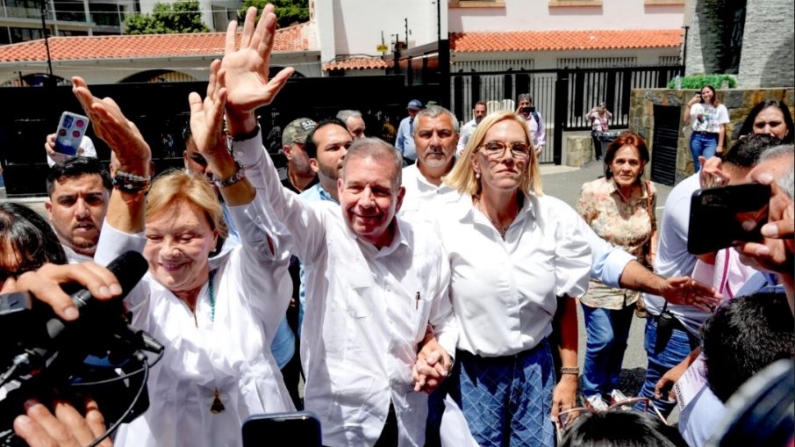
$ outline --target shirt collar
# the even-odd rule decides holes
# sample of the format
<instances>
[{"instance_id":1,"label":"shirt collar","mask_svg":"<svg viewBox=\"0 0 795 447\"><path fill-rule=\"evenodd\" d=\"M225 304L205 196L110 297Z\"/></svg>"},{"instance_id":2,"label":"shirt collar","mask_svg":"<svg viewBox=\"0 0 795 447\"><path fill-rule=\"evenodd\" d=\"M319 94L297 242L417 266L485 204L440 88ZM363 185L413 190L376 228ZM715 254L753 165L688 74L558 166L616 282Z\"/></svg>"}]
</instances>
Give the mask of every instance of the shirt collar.
<instances>
[{"instance_id":1,"label":"shirt collar","mask_svg":"<svg viewBox=\"0 0 795 447\"><path fill-rule=\"evenodd\" d=\"M455 214L461 223L473 223L475 214L474 211L475 209L472 202L472 196L469 194L462 194L455 203L456 209ZM537 215L535 203L535 195L525 193L523 204L517 214L516 220L521 221L526 216L532 219L536 219Z\"/></svg>"},{"instance_id":2,"label":"shirt collar","mask_svg":"<svg viewBox=\"0 0 795 447\"><path fill-rule=\"evenodd\" d=\"M339 202L329 193L323 188L321 183L319 182L312 186L318 193L320 199L323 201L330 201L334 203L339 204Z\"/></svg>"}]
</instances>

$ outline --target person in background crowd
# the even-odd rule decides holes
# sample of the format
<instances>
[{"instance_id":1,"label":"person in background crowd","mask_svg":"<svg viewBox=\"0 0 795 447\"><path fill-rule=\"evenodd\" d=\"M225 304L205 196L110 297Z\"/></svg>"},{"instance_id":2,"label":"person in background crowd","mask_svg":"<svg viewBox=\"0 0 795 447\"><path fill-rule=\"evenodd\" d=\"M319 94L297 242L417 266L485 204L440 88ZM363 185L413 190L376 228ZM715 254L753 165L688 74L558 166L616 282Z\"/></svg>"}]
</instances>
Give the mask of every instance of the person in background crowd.
<instances>
[{"instance_id":1,"label":"person in background crowd","mask_svg":"<svg viewBox=\"0 0 795 447\"><path fill-rule=\"evenodd\" d=\"M440 106L429 106L418 113L415 118L413 136L417 154L417 163L403 168L402 185L406 192L398 215L405 217L432 219L437 210L435 202L452 196L457 197L458 193L442 182L442 177L449 173L455 162L455 150L458 137L458 121L450 111Z\"/></svg>"},{"instance_id":2,"label":"person in background crowd","mask_svg":"<svg viewBox=\"0 0 795 447\"><path fill-rule=\"evenodd\" d=\"M701 168L699 157L710 158L723 152L726 128L726 124L730 122L727 108L717 99L715 88L708 84L685 105L682 120L692 128L692 134L690 140L690 146L695 172L699 172Z\"/></svg>"},{"instance_id":3,"label":"person in background crowd","mask_svg":"<svg viewBox=\"0 0 795 447\"><path fill-rule=\"evenodd\" d=\"M107 209L109 197L112 186L110 175L98 159L90 157L74 156L53 165L47 175L47 184L48 200L44 202L48 218L71 262L79 262L92 260L96 250Z\"/></svg>"},{"instance_id":4,"label":"person in background crowd","mask_svg":"<svg viewBox=\"0 0 795 447\"><path fill-rule=\"evenodd\" d=\"M395 146L404 161L404 165L413 164L416 160L417 156L413 138L413 123L417 114L423 106L421 102L416 99L412 99L407 106L407 111L409 116L404 118L399 124Z\"/></svg>"},{"instance_id":5,"label":"person in background crowd","mask_svg":"<svg viewBox=\"0 0 795 447\"><path fill-rule=\"evenodd\" d=\"M540 175L535 151L524 119L511 111L487 116L476 129L465 151L445 181L462 195L460 199L445 206L439 213L443 244L449 257L452 274L450 294L461 331L450 393L463 412L475 440L482 446L554 445L554 431L550 417L575 405L578 379L576 302L587 290L591 261L590 248L576 224L579 220L576 212L563 202L542 194ZM562 368L556 373L547 336L557 331ZM558 297L562 297L560 316L553 321L558 305ZM563 374L556 386L557 373Z\"/></svg>"},{"instance_id":6,"label":"person in background crowd","mask_svg":"<svg viewBox=\"0 0 795 447\"><path fill-rule=\"evenodd\" d=\"M473 111L473 119L461 127L460 135L458 141L457 147L455 152L457 157L462 154L472 134L477 126L487 114L487 104L483 101L477 101L474 106Z\"/></svg>"},{"instance_id":7,"label":"person in background crowd","mask_svg":"<svg viewBox=\"0 0 795 447\"><path fill-rule=\"evenodd\" d=\"M534 105L532 96L529 94L520 94L518 97L518 107L516 113L523 117L527 122L530 132L532 144L537 154L542 153L545 146L545 126L543 118Z\"/></svg>"},{"instance_id":8,"label":"person in background crowd","mask_svg":"<svg viewBox=\"0 0 795 447\"><path fill-rule=\"evenodd\" d=\"M619 411L585 413L577 417L567 431L558 447L689 447L673 427L668 426L666 422L652 415L634 411Z\"/></svg>"},{"instance_id":9,"label":"person in background crowd","mask_svg":"<svg viewBox=\"0 0 795 447\"><path fill-rule=\"evenodd\" d=\"M360 111L352 110L341 110L336 116L336 118L345 123L347 129L351 135L354 141L355 140L365 137L365 131L366 129L364 120Z\"/></svg>"},{"instance_id":10,"label":"person in background crowd","mask_svg":"<svg viewBox=\"0 0 795 447\"><path fill-rule=\"evenodd\" d=\"M792 144L795 136L795 130L792 117L789 108L783 101L775 100L767 100L759 103L753 107L744 121L738 132L739 138L744 138L753 134L767 134L780 140L784 144Z\"/></svg>"},{"instance_id":11,"label":"person in background crowd","mask_svg":"<svg viewBox=\"0 0 795 447\"><path fill-rule=\"evenodd\" d=\"M305 141L305 150L309 158L310 167L317 175L319 181L315 185L304 190L300 195L306 200L314 201L325 200L338 201L336 184L342 173L342 166L348 149L351 145L353 140L344 123L336 118L321 120L313 130L309 132Z\"/></svg>"},{"instance_id":12,"label":"person in background crowd","mask_svg":"<svg viewBox=\"0 0 795 447\"><path fill-rule=\"evenodd\" d=\"M644 140L634 132L624 132L606 149L605 160L606 164L605 177L583 185L577 208L579 214L602 239L621 247L646 266L651 266L657 244L657 232L655 211L657 198L656 191L651 182L642 180L649 153ZM601 397L610 396L612 404L624 398L618 389L618 382L632 319L640 293L609 287L598 281L592 280L587 294L579 300L582 305L587 335L587 341L583 377L583 393L593 407L598 410L606 410L607 406Z\"/></svg>"},{"instance_id":13,"label":"person in background crowd","mask_svg":"<svg viewBox=\"0 0 795 447\"><path fill-rule=\"evenodd\" d=\"M595 159L598 161L602 161L601 143L598 137L600 134L609 130L609 121L612 117L612 113L607 108L605 102L601 102L598 106L593 107L586 115L586 119L591 120L592 129L591 133L594 149Z\"/></svg>"},{"instance_id":14,"label":"person in background crowd","mask_svg":"<svg viewBox=\"0 0 795 447\"><path fill-rule=\"evenodd\" d=\"M52 167L56 163L62 162L72 156L56 152L55 147L56 133L48 134L45 140L45 150L47 157L48 166ZM97 158L97 154L96 149L90 137L84 135L78 148L76 155L94 158Z\"/></svg>"},{"instance_id":15,"label":"person in background crowd","mask_svg":"<svg viewBox=\"0 0 795 447\"><path fill-rule=\"evenodd\" d=\"M306 137L316 128L317 123L309 118L299 118L292 121L286 126L282 135L282 146L281 150L284 154L288 162L286 178L282 181L282 185L286 188L295 192L300 193L308 188L313 186L318 182L317 175L313 170L310 164L308 155L305 150Z\"/></svg>"}]
</instances>

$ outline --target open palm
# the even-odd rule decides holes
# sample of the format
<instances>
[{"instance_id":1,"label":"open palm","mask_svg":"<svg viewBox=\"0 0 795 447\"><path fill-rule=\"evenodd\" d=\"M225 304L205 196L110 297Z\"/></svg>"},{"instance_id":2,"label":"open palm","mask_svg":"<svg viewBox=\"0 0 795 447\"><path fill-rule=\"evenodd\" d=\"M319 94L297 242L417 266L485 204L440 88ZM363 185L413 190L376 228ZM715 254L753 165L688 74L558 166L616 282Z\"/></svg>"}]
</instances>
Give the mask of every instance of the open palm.
<instances>
[{"instance_id":1,"label":"open palm","mask_svg":"<svg viewBox=\"0 0 795 447\"><path fill-rule=\"evenodd\" d=\"M189 95L191 132L198 151L207 158L213 158L219 155L219 151L226 152L225 138L222 131L223 113L226 97L226 90L219 85L223 74L219 71L220 61L216 60L211 64L210 77L204 101L196 92Z\"/></svg>"},{"instance_id":2,"label":"open palm","mask_svg":"<svg viewBox=\"0 0 795 447\"><path fill-rule=\"evenodd\" d=\"M293 72L293 68L285 68L272 79L268 79L270 58L274 40L276 21L272 5L268 5L263 11L261 18L255 27L257 11L253 6L247 12L239 48L235 45L237 23L231 22L227 30L224 56L220 69L225 73L224 84L227 90L227 103L229 113L239 115L250 113L260 107L270 104Z\"/></svg>"}]
</instances>

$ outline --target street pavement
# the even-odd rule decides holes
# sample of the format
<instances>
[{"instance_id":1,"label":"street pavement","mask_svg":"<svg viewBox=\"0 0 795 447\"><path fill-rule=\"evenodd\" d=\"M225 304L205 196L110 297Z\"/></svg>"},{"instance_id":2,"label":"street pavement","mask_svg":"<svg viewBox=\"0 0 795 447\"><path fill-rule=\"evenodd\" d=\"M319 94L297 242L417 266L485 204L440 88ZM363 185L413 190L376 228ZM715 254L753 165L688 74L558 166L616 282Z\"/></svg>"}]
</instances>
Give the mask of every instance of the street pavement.
<instances>
[{"instance_id":1,"label":"street pavement","mask_svg":"<svg viewBox=\"0 0 795 447\"><path fill-rule=\"evenodd\" d=\"M541 165L544 193L560 199L575 209L582 184L604 176L603 163L592 162L580 168L549 165ZM636 396L643 383L647 362L646 354L643 347L645 320L633 316L629 337L628 344L623 363L620 384L621 390L628 396ZM658 228L662 217L663 206L672 187L654 183L658 194L656 211ZM582 369L585 348L586 337L581 308L578 305L579 335L579 343L578 362ZM678 422L678 410L675 410L669 418L670 423Z\"/></svg>"}]
</instances>

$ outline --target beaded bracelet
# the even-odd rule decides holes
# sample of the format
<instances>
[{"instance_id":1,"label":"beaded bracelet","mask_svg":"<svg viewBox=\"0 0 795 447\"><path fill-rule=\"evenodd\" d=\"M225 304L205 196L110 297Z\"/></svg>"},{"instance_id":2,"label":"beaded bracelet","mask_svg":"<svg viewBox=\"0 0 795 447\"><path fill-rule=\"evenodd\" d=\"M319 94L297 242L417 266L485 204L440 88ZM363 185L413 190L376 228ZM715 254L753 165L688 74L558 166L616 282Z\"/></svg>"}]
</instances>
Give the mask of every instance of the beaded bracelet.
<instances>
[{"instance_id":1,"label":"beaded bracelet","mask_svg":"<svg viewBox=\"0 0 795 447\"><path fill-rule=\"evenodd\" d=\"M117 170L112 180L113 187L126 193L137 194L143 194L147 192L151 185L151 177L145 177L133 174L123 171Z\"/></svg>"},{"instance_id":2,"label":"beaded bracelet","mask_svg":"<svg viewBox=\"0 0 795 447\"><path fill-rule=\"evenodd\" d=\"M579 367L561 367L560 370L561 375L566 374L579 375L580 371Z\"/></svg>"}]
</instances>

